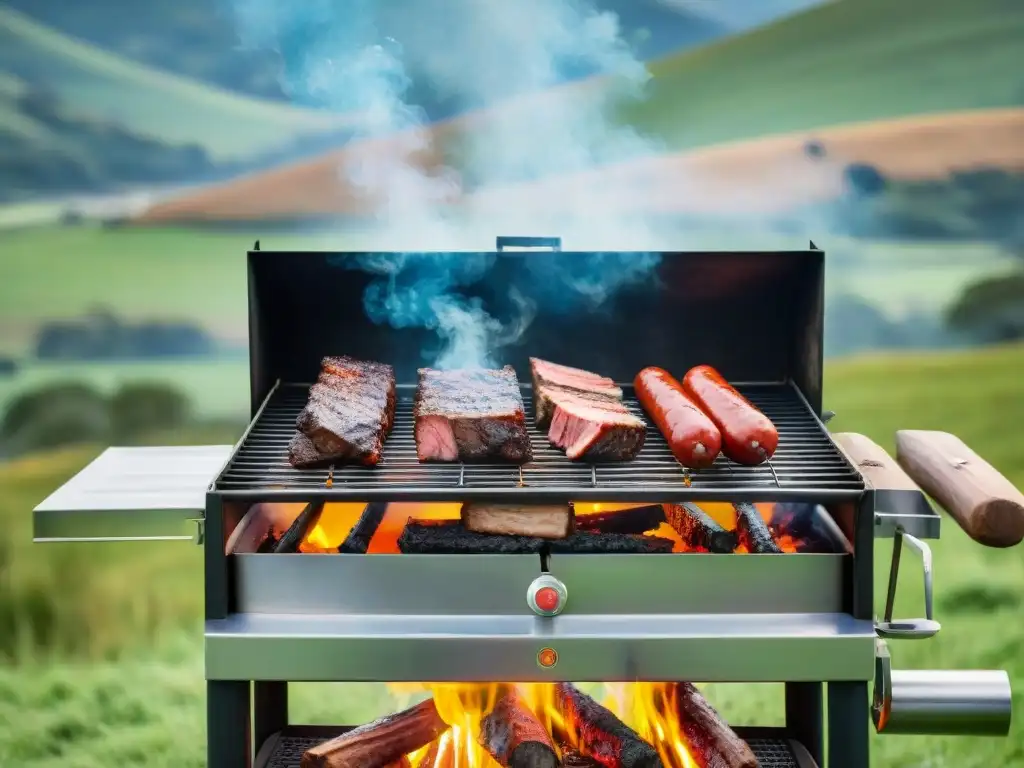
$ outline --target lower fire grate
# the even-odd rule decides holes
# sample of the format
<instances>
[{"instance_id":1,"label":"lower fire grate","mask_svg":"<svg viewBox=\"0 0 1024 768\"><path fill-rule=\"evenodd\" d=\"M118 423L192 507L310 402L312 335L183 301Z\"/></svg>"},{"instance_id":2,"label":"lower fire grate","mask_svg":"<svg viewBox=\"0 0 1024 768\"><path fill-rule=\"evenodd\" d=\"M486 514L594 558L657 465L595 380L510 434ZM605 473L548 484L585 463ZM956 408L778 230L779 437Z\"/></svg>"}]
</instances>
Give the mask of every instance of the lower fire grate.
<instances>
[{"instance_id":1,"label":"lower fire grate","mask_svg":"<svg viewBox=\"0 0 1024 768\"><path fill-rule=\"evenodd\" d=\"M301 758L305 750L347 730L347 728L323 726L290 726L283 731L270 737L261 749L254 764L254 768L300 768ZM758 760L760 768L817 768L816 764L802 745L782 736L765 736L772 729L753 729L735 728L736 732L747 741Z\"/></svg>"}]
</instances>

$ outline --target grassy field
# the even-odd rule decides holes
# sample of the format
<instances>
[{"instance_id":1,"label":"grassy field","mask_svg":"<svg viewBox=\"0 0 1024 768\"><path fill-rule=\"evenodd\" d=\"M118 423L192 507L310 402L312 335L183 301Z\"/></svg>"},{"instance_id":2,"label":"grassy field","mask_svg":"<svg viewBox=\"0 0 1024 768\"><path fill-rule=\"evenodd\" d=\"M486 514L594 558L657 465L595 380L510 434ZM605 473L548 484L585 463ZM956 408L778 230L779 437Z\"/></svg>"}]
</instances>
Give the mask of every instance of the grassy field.
<instances>
[{"instance_id":1,"label":"grassy field","mask_svg":"<svg viewBox=\"0 0 1024 768\"><path fill-rule=\"evenodd\" d=\"M681 149L770 134L921 113L1022 105L1024 98L1015 63L1024 40L1024 4L1011 0L838 0L749 33L656 62L649 67L654 76L648 98L625 112L627 122L659 138L670 149Z\"/></svg>"},{"instance_id":2,"label":"grassy field","mask_svg":"<svg viewBox=\"0 0 1024 768\"><path fill-rule=\"evenodd\" d=\"M83 448L23 460L0 467L0 523L7 531L0 544L0 664L0 765L24 768L105 768L111 765L193 768L202 767L204 718L201 625L201 552L189 544L31 545L29 509L94 454L96 449ZM826 372L826 407L837 411L835 429L863 431L890 449L895 428L939 428L955 432L1024 488L1024 444L1009 426L1024 421L1020 371L1024 369L1024 345L955 355L881 357L828 365ZM1020 550L985 549L971 542L946 518L941 540L935 542L936 616L944 628L932 641L892 643L895 664L900 668L1003 668L1012 675L1017 710L1024 705L1024 565ZM889 768L983 768L1024 765L1024 722L1018 717L1007 739L880 737L873 739L874 765ZM299 722L359 722L388 710L394 702L382 685L294 685L292 720ZM709 696L735 724L779 724L782 704L779 686L710 685ZM914 613L921 597L917 578L901 584L898 610ZM878 543L876 601L882 602L890 544Z\"/></svg>"},{"instance_id":3,"label":"grassy field","mask_svg":"<svg viewBox=\"0 0 1024 768\"><path fill-rule=\"evenodd\" d=\"M344 117L246 97L132 62L51 29L0 4L0 71L44 81L68 108L94 119L116 123L145 136L176 144L195 143L205 148L214 159L242 158L278 147L299 136L344 126ZM0 101L0 127L42 142L57 140L27 117L11 113L10 105Z\"/></svg>"}]
</instances>

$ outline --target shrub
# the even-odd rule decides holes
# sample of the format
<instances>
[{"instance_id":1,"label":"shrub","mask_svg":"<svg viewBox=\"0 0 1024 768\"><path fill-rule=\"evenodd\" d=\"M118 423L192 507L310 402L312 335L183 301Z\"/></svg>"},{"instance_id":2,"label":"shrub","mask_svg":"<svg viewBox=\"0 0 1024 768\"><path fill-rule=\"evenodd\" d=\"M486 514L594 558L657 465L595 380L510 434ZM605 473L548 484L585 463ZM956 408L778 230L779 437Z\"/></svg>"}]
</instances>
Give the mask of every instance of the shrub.
<instances>
[{"instance_id":1,"label":"shrub","mask_svg":"<svg viewBox=\"0 0 1024 768\"><path fill-rule=\"evenodd\" d=\"M109 405L112 430L116 439L131 438L150 431L161 429L168 429L182 426L189 421L191 408L187 397L172 386L158 382L126 383L112 397Z\"/></svg>"},{"instance_id":2,"label":"shrub","mask_svg":"<svg viewBox=\"0 0 1024 768\"><path fill-rule=\"evenodd\" d=\"M109 405L103 395L85 384L64 382L45 385L35 390L23 393L12 400L0 424L0 438L15 453L33 450L52 448L64 445L106 439L110 431Z\"/></svg>"},{"instance_id":3,"label":"shrub","mask_svg":"<svg viewBox=\"0 0 1024 768\"><path fill-rule=\"evenodd\" d=\"M969 285L946 313L946 321L950 328L967 334L980 342L998 342L1024 339L1024 273L1015 273L1008 275L986 278Z\"/></svg>"}]
</instances>

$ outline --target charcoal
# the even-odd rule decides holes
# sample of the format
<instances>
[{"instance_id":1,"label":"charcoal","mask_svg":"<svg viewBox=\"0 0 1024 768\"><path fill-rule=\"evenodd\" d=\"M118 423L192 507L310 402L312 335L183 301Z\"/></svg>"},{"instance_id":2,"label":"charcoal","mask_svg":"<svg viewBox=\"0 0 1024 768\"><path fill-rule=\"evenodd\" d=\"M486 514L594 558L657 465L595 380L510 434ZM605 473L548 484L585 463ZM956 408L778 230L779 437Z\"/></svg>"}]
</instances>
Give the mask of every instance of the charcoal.
<instances>
[{"instance_id":1,"label":"charcoal","mask_svg":"<svg viewBox=\"0 0 1024 768\"><path fill-rule=\"evenodd\" d=\"M737 503L733 505L737 513L736 530L738 536L739 544L745 546L749 553L769 554L782 553L781 549L775 541L771 532L755 506L749 503Z\"/></svg>"},{"instance_id":2,"label":"charcoal","mask_svg":"<svg viewBox=\"0 0 1024 768\"><path fill-rule=\"evenodd\" d=\"M338 548L339 553L354 554L366 554L370 541L383 520L388 506L387 502L370 502L364 508L358 519L346 538Z\"/></svg>"},{"instance_id":3,"label":"charcoal","mask_svg":"<svg viewBox=\"0 0 1024 768\"><path fill-rule=\"evenodd\" d=\"M644 554L667 553L672 551L674 544L672 540L656 536L579 531L564 539L548 541L548 549L551 553L570 554Z\"/></svg>"},{"instance_id":4,"label":"charcoal","mask_svg":"<svg viewBox=\"0 0 1024 768\"><path fill-rule=\"evenodd\" d=\"M732 553L737 545L737 533L726 530L695 504L688 502L670 505L667 517L670 524L688 546L703 549L715 553Z\"/></svg>"},{"instance_id":5,"label":"charcoal","mask_svg":"<svg viewBox=\"0 0 1024 768\"><path fill-rule=\"evenodd\" d=\"M399 551L408 554L524 554L540 552L544 542L537 538L513 535L501 535L481 534L466 530L459 521L439 521L410 519L406 525L398 540Z\"/></svg>"},{"instance_id":6,"label":"charcoal","mask_svg":"<svg viewBox=\"0 0 1024 768\"><path fill-rule=\"evenodd\" d=\"M532 460L532 449L526 428L523 402L518 380L511 365L498 370L480 369L445 371L420 368L414 410L417 455L421 461L455 461L470 462L493 461L523 464Z\"/></svg>"}]
</instances>

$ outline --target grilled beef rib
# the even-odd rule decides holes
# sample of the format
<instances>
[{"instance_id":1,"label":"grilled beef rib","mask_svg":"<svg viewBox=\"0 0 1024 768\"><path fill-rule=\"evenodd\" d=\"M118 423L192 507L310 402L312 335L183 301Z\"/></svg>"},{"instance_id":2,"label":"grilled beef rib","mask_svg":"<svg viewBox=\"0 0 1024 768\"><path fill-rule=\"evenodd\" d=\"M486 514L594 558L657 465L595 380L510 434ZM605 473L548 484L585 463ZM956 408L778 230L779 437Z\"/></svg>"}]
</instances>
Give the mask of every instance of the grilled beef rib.
<instances>
[{"instance_id":1,"label":"grilled beef rib","mask_svg":"<svg viewBox=\"0 0 1024 768\"><path fill-rule=\"evenodd\" d=\"M634 459L644 445L647 425L627 409L622 400L622 390L610 378L586 371L530 357L537 427L548 430L548 441L565 452L570 460L605 461L625 461Z\"/></svg>"},{"instance_id":2,"label":"grilled beef rib","mask_svg":"<svg viewBox=\"0 0 1024 768\"><path fill-rule=\"evenodd\" d=\"M308 402L295 421L298 432L289 446L289 459L295 467L309 467L331 462L352 461L367 465L376 465L380 460L384 442L394 422L396 383L393 369L390 365L341 357L324 357L317 382L311 387Z\"/></svg>"},{"instance_id":3,"label":"grilled beef rib","mask_svg":"<svg viewBox=\"0 0 1024 768\"><path fill-rule=\"evenodd\" d=\"M511 365L498 370L483 369L451 370L420 369L414 407L415 439L419 461L473 461L494 460L520 464L532 460L532 450L526 427L523 401L517 377Z\"/></svg>"}]
</instances>

